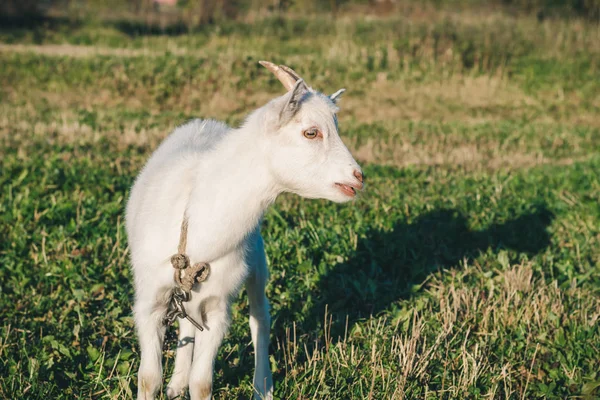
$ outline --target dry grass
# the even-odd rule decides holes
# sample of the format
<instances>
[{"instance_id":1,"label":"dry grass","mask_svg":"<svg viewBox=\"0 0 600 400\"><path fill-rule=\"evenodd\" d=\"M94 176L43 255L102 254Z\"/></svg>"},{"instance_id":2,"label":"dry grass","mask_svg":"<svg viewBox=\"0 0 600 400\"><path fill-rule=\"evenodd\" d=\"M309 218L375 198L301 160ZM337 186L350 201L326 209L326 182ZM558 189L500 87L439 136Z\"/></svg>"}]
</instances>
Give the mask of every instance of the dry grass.
<instances>
[{"instance_id":1,"label":"dry grass","mask_svg":"<svg viewBox=\"0 0 600 400\"><path fill-rule=\"evenodd\" d=\"M486 142L486 148L481 148L475 144L456 147L451 145L443 146L401 144L393 146L387 146L380 143L375 144L375 140L369 140L367 144L352 151L360 161L371 163L379 163L397 167L418 166L457 167L468 171L477 170L509 170L529 168L541 165L569 165L590 159L589 155L574 157L546 157L542 153L510 152L506 153L497 150L501 147L499 142ZM385 147L385 152L388 156L382 154L375 147Z\"/></svg>"},{"instance_id":2,"label":"dry grass","mask_svg":"<svg viewBox=\"0 0 600 400\"><path fill-rule=\"evenodd\" d=\"M558 132L555 139L561 145L566 141L573 150L571 155L556 155L551 153L552 142L546 150L538 144L521 140L505 144L493 137L469 137L460 129L445 130L443 124L432 128L425 126L409 135L405 130L407 125L387 124L389 134L381 136L368 134L368 125L364 134L353 135L344 139L349 148L359 161L399 167L416 166L458 167L467 170L507 170L527 168L539 165L568 165L589 159L592 155L584 153L585 148L598 142L592 135L582 137ZM0 106L0 139L21 144L18 151L23 158L28 155L27 144L41 140L55 145L92 144L105 140L121 151L131 146L142 147L149 149L156 148L174 127L157 117L149 117L142 125L138 120L115 123L114 118L98 113L98 129L81 122L75 112L66 110L54 115L52 121L46 122L34 117L36 113L31 106L19 108L9 107L10 112L3 112ZM224 106L212 102L211 105L222 110ZM540 130L546 129L541 125Z\"/></svg>"},{"instance_id":3,"label":"dry grass","mask_svg":"<svg viewBox=\"0 0 600 400\"><path fill-rule=\"evenodd\" d=\"M326 386L325 375L330 382L361 366L370 365L372 387L365 387L365 398L383 398L372 393L386 393L392 399L415 398L413 382L426 382L431 379L430 365L444 365L443 376L454 376L453 380L443 382L441 390L431 390L431 395L453 398L466 398L484 374L494 376L490 390L480 394L485 398L527 398L527 386L543 380L544 375L537 357L544 352L544 345L536 335L548 330L548 324L560 326L562 321L593 326L600 319L600 300L575 285L565 289L558 288L557 283L534 277L531 265L525 263L512 266L486 279L477 267L464 265L467 276L446 279L434 278L429 285L431 300L425 308L392 320L387 317L370 319L364 326L364 330L346 333L345 337L335 338L328 336L327 315L323 335L325 343L311 343L296 337L295 328L288 330L286 340L278 344L278 351L283 352L287 377L298 384L298 398L302 398L301 389L307 386ZM524 325L526 330L526 346L523 352L521 365L496 362L492 350L502 336L514 329L521 329ZM397 370L392 370L380 364L381 358L391 358L397 360ZM564 302L568 299L580 299L577 310L566 312ZM299 348L314 347L307 361L298 360ZM479 285L466 287L463 282L476 276ZM452 357L448 358L448 348L454 348ZM440 322L432 328L431 320Z\"/></svg>"},{"instance_id":4,"label":"dry grass","mask_svg":"<svg viewBox=\"0 0 600 400\"><path fill-rule=\"evenodd\" d=\"M507 116L517 118L539 104L534 98L526 94L516 86L506 82L500 77L478 76L464 76L456 75L450 78L434 82L418 83L388 80L385 73L380 73L376 81L370 85L361 96L348 95L342 104L343 112L354 116L360 122L388 121L392 119L399 119L423 121L430 120L460 120L464 122L480 122L486 119L500 119ZM503 109L502 114L489 113L484 110Z\"/></svg>"},{"instance_id":5,"label":"dry grass","mask_svg":"<svg viewBox=\"0 0 600 400\"><path fill-rule=\"evenodd\" d=\"M41 55L57 57L68 57L79 58L103 56L120 57L147 57L164 56L165 51L156 51L148 48L142 49L115 48L92 46L86 46L66 44L52 44L42 45L20 44L12 44L0 43L0 52L13 53L31 53ZM179 51L175 49L171 52L176 55L184 55L190 52L185 51Z\"/></svg>"},{"instance_id":6,"label":"dry grass","mask_svg":"<svg viewBox=\"0 0 600 400\"><path fill-rule=\"evenodd\" d=\"M526 119L530 122L559 123L600 127L600 93L584 96L578 91L565 91L561 86L530 93L506 76L506 71L500 69L490 74L456 73L423 82L413 80L410 70L405 70L406 78L395 77L386 72L380 72L373 81L362 79L351 84L347 80L342 83L349 89L342 103L342 121L349 116L358 123L398 120L427 121L460 121L464 123L477 123L490 121ZM221 119L233 117L239 119L250 110L263 104L274 96L248 84L247 90L240 91L234 69L240 58L241 51L256 59L264 58L265 53L255 49L247 51L248 43L242 39L225 39L216 37L210 39L202 52L168 44L166 51L147 47L139 49L63 45L12 45L0 44L0 52L7 55L15 53L32 53L50 57L88 58L100 56L113 57L164 57L165 53L195 57L214 53L215 59L205 67L218 66L218 74L214 74L216 81L207 86L201 81L191 81L183 85L160 104L156 104L156 89L139 84L135 78L115 67L112 76L98 77L100 88L91 95L89 91L74 88L55 90L24 88L8 81L4 88L7 99L22 99L25 95L34 101L44 100L61 110L71 109L75 106L91 109L124 107L134 110L147 110L151 104L163 108L176 108L186 113ZM323 54L334 61L339 59L339 51L358 65L365 63L367 47L358 46L347 38L331 45ZM402 67L396 52L390 49L388 59L389 67ZM307 62L300 56L291 56L288 62L292 65L302 66ZM268 40L259 38L254 41L253 46L268 48ZM320 82L328 76L317 76L313 85L335 91Z\"/></svg>"}]
</instances>

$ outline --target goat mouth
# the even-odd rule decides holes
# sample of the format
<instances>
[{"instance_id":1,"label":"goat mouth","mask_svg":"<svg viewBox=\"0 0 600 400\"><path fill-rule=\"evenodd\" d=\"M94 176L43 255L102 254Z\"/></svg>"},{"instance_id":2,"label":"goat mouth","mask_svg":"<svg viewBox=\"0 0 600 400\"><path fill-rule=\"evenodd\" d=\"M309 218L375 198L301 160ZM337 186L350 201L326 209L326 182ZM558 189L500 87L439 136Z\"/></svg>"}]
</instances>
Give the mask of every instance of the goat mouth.
<instances>
[{"instance_id":1,"label":"goat mouth","mask_svg":"<svg viewBox=\"0 0 600 400\"><path fill-rule=\"evenodd\" d=\"M356 188L347 184L335 183L335 185L339 188L342 193L350 197L355 197L356 195Z\"/></svg>"}]
</instances>

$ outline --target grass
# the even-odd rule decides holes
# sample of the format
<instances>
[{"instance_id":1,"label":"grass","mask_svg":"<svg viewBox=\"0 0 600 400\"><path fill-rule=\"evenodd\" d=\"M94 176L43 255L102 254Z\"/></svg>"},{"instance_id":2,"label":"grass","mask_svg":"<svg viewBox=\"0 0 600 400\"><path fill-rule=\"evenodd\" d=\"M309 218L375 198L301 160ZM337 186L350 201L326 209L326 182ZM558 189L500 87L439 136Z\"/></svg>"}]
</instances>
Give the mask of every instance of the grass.
<instances>
[{"instance_id":1,"label":"grass","mask_svg":"<svg viewBox=\"0 0 600 400\"><path fill-rule=\"evenodd\" d=\"M0 398L128 398L134 394L139 353L131 316L132 290L122 213L130 186L151 151L175 126L193 117L215 117L237 125L246 113L282 92L279 83L256 64L260 58L291 64L314 86L329 93L348 86L339 120L343 138L364 167L369 182L365 194L352 204L343 206L284 195L266 215L263 226L272 277L268 289L273 317L271 356L277 398L378 399L421 398L595 398L600 395L600 177L600 31L598 26L575 20L537 20L489 11L431 11L425 16L416 13L379 19L342 16L337 20L293 18L232 22L187 33L137 29L113 22L48 23L32 30L0 29L0 281ZM243 292L233 307L233 324L217 358L215 398L248 398L251 393L253 354L247 322L247 301ZM166 345L166 376L173 365L174 332Z\"/></svg>"}]
</instances>

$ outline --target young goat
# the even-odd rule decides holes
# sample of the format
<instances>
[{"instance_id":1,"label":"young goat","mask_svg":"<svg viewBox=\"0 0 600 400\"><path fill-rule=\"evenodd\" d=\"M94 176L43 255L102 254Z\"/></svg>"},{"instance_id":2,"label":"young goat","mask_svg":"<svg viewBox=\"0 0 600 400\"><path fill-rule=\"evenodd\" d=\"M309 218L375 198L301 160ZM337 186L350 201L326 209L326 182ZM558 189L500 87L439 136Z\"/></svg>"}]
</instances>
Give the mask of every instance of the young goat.
<instances>
[{"instance_id":1,"label":"young goat","mask_svg":"<svg viewBox=\"0 0 600 400\"><path fill-rule=\"evenodd\" d=\"M161 386L163 342L166 328L164 322L175 288L174 271L169 258L177 252L180 236L188 234L184 251L192 262L209 262L211 272L206 280L194 284L189 301L184 304L185 310L204 330L198 329L187 319L180 319L179 339L173 375L166 389L170 398L183 394L188 387L192 399L211 399L214 361L219 347L230 323L230 303L245 282L249 299L251 336L255 350L254 392L257 398L273 398L273 387L268 354L270 327L269 305L264 293L268 275L265 254L259 226L264 212L281 192L291 192L309 198L322 198L341 203L352 199L363 186L363 176L360 168L338 135L336 102L343 89L330 96L323 95L309 87L292 69L261 61L284 85L289 92L251 113L240 128L234 129L213 120L195 120L176 129L155 151L136 180L126 209L126 224L135 281L135 321L141 349L141 360L138 375L138 399L153 399ZM182 228L185 220L187 232Z\"/></svg>"}]
</instances>

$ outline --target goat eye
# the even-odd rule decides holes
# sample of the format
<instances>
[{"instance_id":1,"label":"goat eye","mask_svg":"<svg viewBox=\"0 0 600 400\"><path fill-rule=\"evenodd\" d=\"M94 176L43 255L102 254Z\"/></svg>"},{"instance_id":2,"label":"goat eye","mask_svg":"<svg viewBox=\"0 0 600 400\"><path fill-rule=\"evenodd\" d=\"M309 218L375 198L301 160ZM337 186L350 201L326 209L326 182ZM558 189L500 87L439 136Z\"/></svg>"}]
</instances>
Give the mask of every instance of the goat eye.
<instances>
[{"instance_id":1,"label":"goat eye","mask_svg":"<svg viewBox=\"0 0 600 400\"><path fill-rule=\"evenodd\" d=\"M304 137L308 138L309 139L314 139L318 136L319 132L317 128L311 128L305 131L304 132Z\"/></svg>"}]
</instances>

